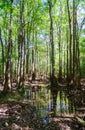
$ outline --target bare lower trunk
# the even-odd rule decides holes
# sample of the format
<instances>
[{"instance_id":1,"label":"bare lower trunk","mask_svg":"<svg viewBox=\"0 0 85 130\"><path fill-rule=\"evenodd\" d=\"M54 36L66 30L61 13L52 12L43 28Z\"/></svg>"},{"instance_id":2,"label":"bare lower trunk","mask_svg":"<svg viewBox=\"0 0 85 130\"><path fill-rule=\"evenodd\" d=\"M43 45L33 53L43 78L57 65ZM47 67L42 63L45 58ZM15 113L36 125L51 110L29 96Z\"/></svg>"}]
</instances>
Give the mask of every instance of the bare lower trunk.
<instances>
[{"instance_id":1,"label":"bare lower trunk","mask_svg":"<svg viewBox=\"0 0 85 130\"><path fill-rule=\"evenodd\" d=\"M24 78L23 80L24 72L23 74L24 70L24 37L25 39L24 35L25 37L24 33L24 29L23 25L24 21L23 15L24 7L24 0L20 3L20 25L18 37L18 78L17 85L18 89L22 88L22 87L24 83Z\"/></svg>"},{"instance_id":2,"label":"bare lower trunk","mask_svg":"<svg viewBox=\"0 0 85 130\"><path fill-rule=\"evenodd\" d=\"M4 80L4 48L2 38L1 31L1 27L0 29L0 39L2 50L2 76Z\"/></svg>"},{"instance_id":3,"label":"bare lower trunk","mask_svg":"<svg viewBox=\"0 0 85 130\"><path fill-rule=\"evenodd\" d=\"M72 77L72 31L71 18L70 9L69 4L69 0L67 0L67 5L68 17L69 27L70 37L70 41L69 52L70 56L69 54L70 62L70 80Z\"/></svg>"}]
</instances>

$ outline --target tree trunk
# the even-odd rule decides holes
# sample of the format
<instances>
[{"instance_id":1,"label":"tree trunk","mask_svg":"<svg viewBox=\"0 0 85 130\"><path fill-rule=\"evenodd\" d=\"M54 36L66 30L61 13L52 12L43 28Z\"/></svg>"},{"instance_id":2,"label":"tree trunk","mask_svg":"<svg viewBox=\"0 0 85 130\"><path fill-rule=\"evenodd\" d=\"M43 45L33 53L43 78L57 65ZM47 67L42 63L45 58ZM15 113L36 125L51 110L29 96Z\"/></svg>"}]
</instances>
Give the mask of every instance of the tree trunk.
<instances>
[{"instance_id":1,"label":"tree trunk","mask_svg":"<svg viewBox=\"0 0 85 130\"><path fill-rule=\"evenodd\" d=\"M9 35L7 49L7 59L6 64L5 77L4 90L2 90L6 93L11 91L12 87L12 83L11 79L12 81L11 76L11 69L12 65L11 62L12 48L12 4L11 2L10 13L10 22Z\"/></svg>"},{"instance_id":2,"label":"tree trunk","mask_svg":"<svg viewBox=\"0 0 85 130\"><path fill-rule=\"evenodd\" d=\"M52 12L52 2L49 0L48 1L49 6L49 10L50 22L50 37L51 51L51 62L52 68L52 72L51 76L54 77L55 67L54 69L55 65L54 54L54 47L53 34L53 25Z\"/></svg>"},{"instance_id":3,"label":"tree trunk","mask_svg":"<svg viewBox=\"0 0 85 130\"><path fill-rule=\"evenodd\" d=\"M53 99L53 114L54 112L53 116L57 115L56 114L56 103L57 89L57 83L55 75L55 65L54 52L54 46L53 33L53 24L52 11L52 2L49 0L48 1L49 9L50 23L50 38L51 52L51 78L50 76L51 80L50 78L51 84L51 91Z\"/></svg>"},{"instance_id":4,"label":"tree trunk","mask_svg":"<svg viewBox=\"0 0 85 130\"><path fill-rule=\"evenodd\" d=\"M70 52L69 54L71 55L69 57L70 61L70 80L72 77L72 29L71 20L70 9L69 4L69 0L67 0L67 5L68 17L69 26L70 36L70 44L69 48Z\"/></svg>"},{"instance_id":5,"label":"tree trunk","mask_svg":"<svg viewBox=\"0 0 85 130\"><path fill-rule=\"evenodd\" d=\"M18 37L18 78L17 85L18 89L22 88L24 81L23 76L24 74L23 73L24 65L23 67L24 61L24 25L23 27L24 21L23 15L24 9L24 0L20 3L20 25Z\"/></svg>"},{"instance_id":6,"label":"tree trunk","mask_svg":"<svg viewBox=\"0 0 85 130\"><path fill-rule=\"evenodd\" d=\"M35 37L34 26L34 22L33 25L33 40L31 41L33 41L32 54L32 80L35 80L35 76L36 78L35 73Z\"/></svg>"},{"instance_id":7,"label":"tree trunk","mask_svg":"<svg viewBox=\"0 0 85 130\"><path fill-rule=\"evenodd\" d=\"M65 45L64 43L64 79L66 76L65 77L66 73L66 60L65 62L66 57L65 48L66 50Z\"/></svg>"},{"instance_id":8,"label":"tree trunk","mask_svg":"<svg viewBox=\"0 0 85 130\"><path fill-rule=\"evenodd\" d=\"M0 30L0 39L2 50L2 77L4 80L4 48L2 38L1 31L1 27Z\"/></svg>"},{"instance_id":9,"label":"tree trunk","mask_svg":"<svg viewBox=\"0 0 85 130\"><path fill-rule=\"evenodd\" d=\"M68 65L69 61L69 56L68 52L69 54L68 43L68 29L66 33L67 41L67 67L66 65L67 71L67 81L69 77L69 67L68 69L69 63Z\"/></svg>"},{"instance_id":10,"label":"tree trunk","mask_svg":"<svg viewBox=\"0 0 85 130\"><path fill-rule=\"evenodd\" d=\"M46 45L47 51L47 57L46 55L47 59L47 67L46 72L46 76L48 76L49 68L48 69L49 59L49 46L47 41Z\"/></svg>"},{"instance_id":11,"label":"tree trunk","mask_svg":"<svg viewBox=\"0 0 85 130\"><path fill-rule=\"evenodd\" d=\"M61 42L61 27L59 27L59 81L61 81L62 77L62 55Z\"/></svg>"},{"instance_id":12,"label":"tree trunk","mask_svg":"<svg viewBox=\"0 0 85 130\"><path fill-rule=\"evenodd\" d=\"M76 84L79 88L80 86L80 56L79 43L79 38L77 33L76 40L76 80L77 82Z\"/></svg>"},{"instance_id":13,"label":"tree trunk","mask_svg":"<svg viewBox=\"0 0 85 130\"><path fill-rule=\"evenodd\" d=\"M27 46L26 59L26 74L28 74L29 66L29 43L30 39L29 28L29 24L28 22L27 31Z\"/></svg>"},{"instance_id":14,"label":"tree trunk","mask_svg":"<svg viewBox=\"0 0 85 130\"><path fill-rule=\"evenodd\" d=\"M77 13L76 10L76 0L73 0L73 79L75 86L76 84L76 61L77 63L76 58L77 58L76 55L76 25L77 21L76 14Z\"/></svg>"}]
</instances>

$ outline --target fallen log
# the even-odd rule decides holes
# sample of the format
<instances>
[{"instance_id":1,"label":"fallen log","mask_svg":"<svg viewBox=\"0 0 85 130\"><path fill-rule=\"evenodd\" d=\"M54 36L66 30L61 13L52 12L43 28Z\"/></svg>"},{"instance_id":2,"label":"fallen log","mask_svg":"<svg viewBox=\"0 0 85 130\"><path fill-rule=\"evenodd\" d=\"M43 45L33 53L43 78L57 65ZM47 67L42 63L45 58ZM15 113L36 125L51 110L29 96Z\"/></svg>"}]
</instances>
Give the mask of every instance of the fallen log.
<instances>
[{"instance_id":1,"label":"fallen log","mask_svg":"<svg viewBox=\"0 0 85 130\"><path fill-rule=\"evenodd\" d=\"M77 116L75 116L75 117L78 122L79 123L83 126L85 127L85 121L79 117Z\"/></svg>"}]
</instances>

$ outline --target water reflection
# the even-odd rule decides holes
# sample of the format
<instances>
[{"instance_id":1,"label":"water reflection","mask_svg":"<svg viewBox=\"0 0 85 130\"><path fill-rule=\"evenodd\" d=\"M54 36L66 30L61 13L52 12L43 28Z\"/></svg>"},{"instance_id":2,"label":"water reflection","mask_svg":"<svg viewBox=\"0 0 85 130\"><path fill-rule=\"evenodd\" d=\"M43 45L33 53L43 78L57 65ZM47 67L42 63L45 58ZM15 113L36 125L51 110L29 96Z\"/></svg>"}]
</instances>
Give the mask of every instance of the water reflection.
<instances>
[{"instance_id":1,"label":"water reflection","mask_svg":"<svg viewBox=\"0 0 85 130\"><path fill-rule=\"evenodd\" d=\"M32 86L34 87L28 87L25 91L25 98L29 100L31 103L31 104L35 106L38 114L43 117L47 117L50 116L48 117L52 116L53 104L53 99L50 89L47 89L49 88L42 86L44 87L36 87ZM70 111L72 112L74 108L74 106L70 99L71 98L68 98L67 92L64 90L60 89L57 94L55 108L56 106L56 115L61 116L62 114L66 114L70 112Z\"/></svg>"}]
</instances>

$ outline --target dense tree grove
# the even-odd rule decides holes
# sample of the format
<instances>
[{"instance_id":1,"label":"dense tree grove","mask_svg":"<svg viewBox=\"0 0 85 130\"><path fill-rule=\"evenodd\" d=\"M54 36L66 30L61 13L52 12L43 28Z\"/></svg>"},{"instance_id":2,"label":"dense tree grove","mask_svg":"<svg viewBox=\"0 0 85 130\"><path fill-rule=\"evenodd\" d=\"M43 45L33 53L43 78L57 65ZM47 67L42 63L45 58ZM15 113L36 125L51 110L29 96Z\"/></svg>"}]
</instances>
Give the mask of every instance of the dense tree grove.
<instances>
[{"instance_id":1,"label":"dense tree grove","mask_svg":"<svg viewBox=\"0 0 85 130\"><path fill-rule=\"evenodd\" d=\"M56 76L61 82L62 78L66 78L69 82L73 81L74 84L78 86L80 77L84 76L84 36L84 12L85 14L84 6L84 2L82 1L68 0L59 0L61 1L53 0L55 1L48 0L42 1L44 0L34 0L36 1L28 0L18 0L20 1L14 0L15 1L9 0L5 1L1 0L0 3L0 20L1 18L0 25L0 51L1 49L0 58L0 75L3 79L4 87L4 91L11 91L13 79L16 78L17 82L17 86L18 88L22 87L26 76L32 76L32 79L35 79L35 76L43 75L50 76Z\"/></svg>"},{"instance_id":2,"label":"dense tree grove","mask_svg":"<svg viewBox=\"0 0 85 130\"><path fill-rule=\"evenodd\" d=\"M7 94L13 91L13 83L15 83L16 90L18 91L22 88L24 88L24 84L26 80L34 81L37 79L48 79L50 83L50 88L53 100L53 106L54 116L56 113L56 99L58 95L58 91L60 90L60 99L62 99L62 93L61 88L66 86L69 91L65 91L71 95L71 91L69 90L74 90L81 89L81 81L85 76L85 19L85 7L84 0L0 0L0 78L3 82L4 87L2 93ZM69 105L70 109L71 113L73 110L72 105L72 101ZM84 98L79 99L83 102L85 101ZM69 98L70 100L70 95Z\"/></svg>"}]
</instances>

